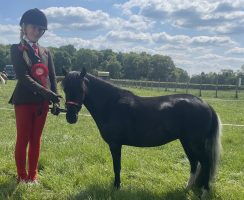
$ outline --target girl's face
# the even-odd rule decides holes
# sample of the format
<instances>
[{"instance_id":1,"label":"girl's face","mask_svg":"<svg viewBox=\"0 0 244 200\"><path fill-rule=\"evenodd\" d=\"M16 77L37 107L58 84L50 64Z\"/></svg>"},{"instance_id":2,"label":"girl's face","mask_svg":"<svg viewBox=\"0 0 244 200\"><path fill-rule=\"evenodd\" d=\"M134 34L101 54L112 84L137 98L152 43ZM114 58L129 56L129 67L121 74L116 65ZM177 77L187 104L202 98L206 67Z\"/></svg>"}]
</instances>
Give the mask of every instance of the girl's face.
<instances>
[{"instance_id":1,"label":"girl's face","mask_svg":"<svg viewBox=\"0 0 244 200\"><path fill-rule=\"evenodd\" d=\"M32 42L37 42L41 37L44 33L45 31L46 30L42 28L42 27L30 24L27 24L25 27L25 34L28 39Z\"/></svg>"}]
</instances>

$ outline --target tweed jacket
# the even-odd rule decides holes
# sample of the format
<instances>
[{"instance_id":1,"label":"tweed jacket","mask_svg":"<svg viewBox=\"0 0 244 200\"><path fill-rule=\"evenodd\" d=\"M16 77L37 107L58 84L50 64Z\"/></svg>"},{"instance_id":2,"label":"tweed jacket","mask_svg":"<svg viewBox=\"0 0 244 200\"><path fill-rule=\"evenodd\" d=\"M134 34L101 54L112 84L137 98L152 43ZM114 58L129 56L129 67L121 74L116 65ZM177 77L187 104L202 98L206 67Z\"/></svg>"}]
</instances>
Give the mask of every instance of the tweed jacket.
<instances>
[{"instance_id":1,"label":"tweed jacket","mask_svg":"<svg viewBox=\"0 0 244 200\"><path fill-rule=\"evenodd\" d=\"M30 45L26 42L25 46L27 49L29 57L33 56L31 60L39 60L48 67L48 71L49 71L47 79L47 88L44 87L39 83L32 77L30 72L31 70L29 66L28 66L23 58L23 52L21 49L21 44L13 44L11 47L11 56L12 62L16 75L17 79L17 83L11 98L10 97L9 103L17 105L18 104L40 103L44 101L44 100L48 100L47 94L49 89L50 90L57 94L57 87L55 71L53 60L49 51L49 50L43 47L39 47L39 57L35 55L34 51Z\"/></svg>"}]
</instances>

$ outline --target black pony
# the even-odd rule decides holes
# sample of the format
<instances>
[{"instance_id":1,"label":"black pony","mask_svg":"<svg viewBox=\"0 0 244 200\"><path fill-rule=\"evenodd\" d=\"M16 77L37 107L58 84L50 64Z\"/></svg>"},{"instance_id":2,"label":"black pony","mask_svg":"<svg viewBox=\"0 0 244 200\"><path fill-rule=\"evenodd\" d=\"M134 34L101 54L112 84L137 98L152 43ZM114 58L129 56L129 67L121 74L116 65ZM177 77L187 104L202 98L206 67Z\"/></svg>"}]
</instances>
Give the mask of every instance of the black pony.
<instances>
[{"instance_id":1,"label":"black pony","mask_svg":"<svg viewBox=\"0 0 244 200\"><path fill-rule=\"evenodd\" d=\"M78 113L84 104L94 119L102 137L108 143L112 155L114 172L115 176L114 185L116 188L120 188L121 152L122 145L142 147L150 147L162 145L174 140L179 139L190 162L191 170L191 174L187 186L189 190L193 185L203 189L202 197L208 194L210 181L212 180L215 174L219 158L220 148L220 141L221 123L216 113L211 106L204 102L196 96L185 94L181 94L153 97L140 97L135 95L131 92L117 87L90 74L84 70L81 72L73 71L68 73L64 71L65 77L62 83L66 98L66 105L67 111L66 118L69 123L76 123L78 117Z\"/></svg>"}]
</instances>

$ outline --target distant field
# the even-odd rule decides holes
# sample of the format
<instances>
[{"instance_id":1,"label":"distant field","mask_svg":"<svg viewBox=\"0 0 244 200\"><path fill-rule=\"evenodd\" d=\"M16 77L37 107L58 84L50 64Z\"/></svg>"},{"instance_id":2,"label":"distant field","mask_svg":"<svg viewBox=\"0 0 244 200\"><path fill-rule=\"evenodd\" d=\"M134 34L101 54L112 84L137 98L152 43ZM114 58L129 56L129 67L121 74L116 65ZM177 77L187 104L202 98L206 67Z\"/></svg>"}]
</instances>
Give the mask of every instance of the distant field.
<instances>
[{"instance_id":1,"label":"distant field","mask_svg":"<svg viewBox=\"0 0 244 200\"><path fill-rule=\"evenodd\" d=\"M237 99L236 96L236 90L231 90L218 90L217 94L217 98L216 97L216 91L214 90L201 90L201 97L204 98L212 98L220 99L244 100L244 90L239 90L237 94ZM148 93L151 97L151 93L153 90L153 94L157 95L162 94L182 93L187 93L192 94L198 96L200 95L200 90L198 89L191 89L185 90L187 89L177 88L176 90L173 88L167 88L167 90L164 89L166 88L157 88L149 87L145 88L137 86L132 86L134 87L130 87L130 90L134 90L139 89L139 91L149 91L145 93Z\"/></svg>"},{"instance_id":2,"label":"distant field","mask_svg":"<svg viewBox=\"0 0 244 200\"><path fill-rule=\"evenodd\" d=\"M43 134L41 155L39 165L39 171L40 185L32 186L24 184L16 185L15 174L15 166L13 153L15 142L15 124L14 113L11 106L7 102L14 87L15 81L9 81L7 85L0 85L0 110L1 114L0 121L0 200L11 199L55 199L59 200L66 199L84 199L95 200L99 199L120 200L138 200L163 199L167 200L198 199L198 191L185 192L184 188L189 176L189 164L187 159L179 142L175 141L163 146L152 148L137 148L124 146L122 152L122 169L121 173L122 187L118 192L112 188L113 177L112 162L108 146L102 139L92 118L86 115L80 115L78 123L74 125L68 124L65 119L65 115L55 116L49 115L45 129ZM226 200L232 199L237 200L244 199L244 127L225 125L223 129L222 141L223 149L219 171L216 181L212 189L211 199ZM236 101L231 92L217 99L210 96L202 97L215 108L224 124L244 125L244 102L242 98ZM135 93L142 96L153 96L166 94L164 90L151 90L131 88L129 89ZM83 109L81 114L88 114L87 110Z\"/></svg>"}]
</instances>

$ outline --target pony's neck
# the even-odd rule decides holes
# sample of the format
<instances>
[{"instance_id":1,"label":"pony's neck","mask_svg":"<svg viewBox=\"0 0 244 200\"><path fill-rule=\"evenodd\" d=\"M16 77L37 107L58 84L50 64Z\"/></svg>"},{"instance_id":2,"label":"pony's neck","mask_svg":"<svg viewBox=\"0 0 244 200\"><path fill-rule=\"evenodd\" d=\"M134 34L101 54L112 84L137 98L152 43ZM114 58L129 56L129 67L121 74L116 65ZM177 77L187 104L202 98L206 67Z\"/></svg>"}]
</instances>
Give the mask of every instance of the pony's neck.
<instances>
[{"instance_id":1,"label":"pony's neck","mask_svg":"<svg viewBox=\"0 0 244 200\"><path fill-rule=\"evenodd\" d=\"M84 104L92 115L93 115L94 111L95 113L99 113L103 110L107 108L105 107L111 102L112 102L119 97L121 89L90 74L87 74L85 77L86 94L85 95Z\"/></svg>"}]
</instances>

